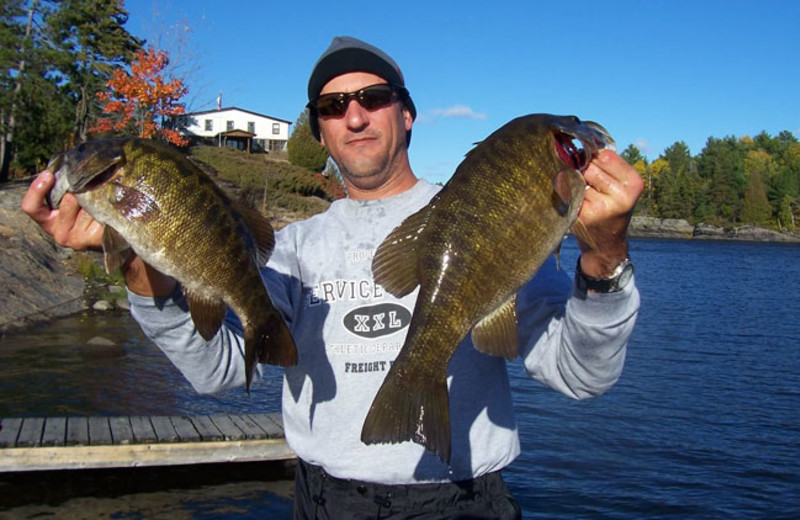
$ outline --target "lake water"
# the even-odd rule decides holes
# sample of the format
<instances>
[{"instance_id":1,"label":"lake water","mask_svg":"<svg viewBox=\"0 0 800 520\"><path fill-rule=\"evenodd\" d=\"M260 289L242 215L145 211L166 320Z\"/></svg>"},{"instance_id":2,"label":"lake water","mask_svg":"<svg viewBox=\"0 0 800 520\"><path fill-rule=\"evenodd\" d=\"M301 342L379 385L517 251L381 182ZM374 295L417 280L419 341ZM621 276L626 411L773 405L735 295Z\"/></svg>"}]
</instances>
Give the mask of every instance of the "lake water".
<instances>
[{"instance_id":1,"label":"lake water","mask_svg":"<svg viewBox=\"0 0 800 520\"><path fill-rule=\"evenodd\" d=\"M525 376L518 361L510 365L524 452L506 471L506 480L523 507L525 518L691 519L744 518L800 518L800 323L796 301L800 291L800 246L790 245L680 241L632 240L631 250L643 303L621 381L603 397L577 402L545 389ZM280 372L276 370L247 397L241 390L214 397L196 395L159 351L144 339L126 315L77 316L0 341L0 416L91 414L183 414L279 411ZM80 506L124 518L218 518L224 509L241 518L288 516L288 500L269 493L258 482L229 489L224 486L109 499L91 499L25 510L23 514L60 514ZM570 239L562 250L562 266L573 267L578 251ZM98 336L114 340L115 345L86 347L87 341Z\"/></svg>"}]
</instances>

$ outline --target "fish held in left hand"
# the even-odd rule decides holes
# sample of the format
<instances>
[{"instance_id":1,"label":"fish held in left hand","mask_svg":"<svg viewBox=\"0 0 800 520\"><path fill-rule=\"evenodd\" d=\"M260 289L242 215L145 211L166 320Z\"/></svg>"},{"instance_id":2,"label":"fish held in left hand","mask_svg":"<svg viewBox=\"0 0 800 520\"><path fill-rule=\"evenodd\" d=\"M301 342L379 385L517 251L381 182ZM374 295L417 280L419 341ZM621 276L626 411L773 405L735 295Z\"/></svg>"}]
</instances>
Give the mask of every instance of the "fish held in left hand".
<instances>
[{"instance_id":1,"label":"fish held in left hand","mask_svg":"<svg viewBox=\"0 0 800 520\"><path fill-rule=\"evenodd\" d=\"M473 342L480 351L513 359L518 352L516 294L558 247L570 227L588 244L594 243L577 217L586 187L582 172L599 149L613 146L613 140L602 126L570 116L532 114L508 122L469 152L452 177L428 205L405 220L379 245L372 263L374 280L397 298L421 287L404 344L375 398L362 428L361 441L367 444L412 441L422 445L449 464L451 450L447 363L471 329Z\"/></svg>"},{"instance_id":2,"label":"fish held in left hand","mask_svg":"<svg viewBox=\"0 0 800 520\"><path fill-rule=\"evenodd\" d=\"M196 328L204 339L211 339L221 326L228 306L241 320L244 335L246 382L248 392L257 362L286 366L297 364L297 351L291 333L271 301L258 269L266 264L274 246L273 230L267 219L253 209L233 202L209 177L177 150L165 144L150 140L127 138L102 140L85 143L54 157L47 168L55 174L56 182L46 201L51 207L56 208L66 192L72 192L84 210L104 225L102 240L105 266L109 272L124 265L132 250L147 263L180 282Z\"/></svg>"}]
</instances>

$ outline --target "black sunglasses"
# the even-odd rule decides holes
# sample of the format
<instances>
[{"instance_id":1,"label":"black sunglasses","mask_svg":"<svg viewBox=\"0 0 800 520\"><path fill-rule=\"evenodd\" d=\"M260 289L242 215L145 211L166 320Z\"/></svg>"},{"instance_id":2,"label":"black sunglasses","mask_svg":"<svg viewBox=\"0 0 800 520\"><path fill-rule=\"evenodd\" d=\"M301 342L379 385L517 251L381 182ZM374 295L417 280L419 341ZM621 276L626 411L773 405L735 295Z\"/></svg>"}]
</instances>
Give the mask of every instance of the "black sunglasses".
<instances>
[{"instance_id":1,"label":"black sunglasses","mask_svg":"<svg viewBox=\"0 0 800 520\"><path fill-rule=\"evenodd\" d=\"M317 115L325 117L341 117L346 113L350 100L355 99L366 110L373 111L387 106L393 102L396 96L400 97L408 95L405 88L385 83L365 87L355 92L345 93L331 93L321 95L308 103L307 107L316 111Z\"/></svg>"}]
</instances>

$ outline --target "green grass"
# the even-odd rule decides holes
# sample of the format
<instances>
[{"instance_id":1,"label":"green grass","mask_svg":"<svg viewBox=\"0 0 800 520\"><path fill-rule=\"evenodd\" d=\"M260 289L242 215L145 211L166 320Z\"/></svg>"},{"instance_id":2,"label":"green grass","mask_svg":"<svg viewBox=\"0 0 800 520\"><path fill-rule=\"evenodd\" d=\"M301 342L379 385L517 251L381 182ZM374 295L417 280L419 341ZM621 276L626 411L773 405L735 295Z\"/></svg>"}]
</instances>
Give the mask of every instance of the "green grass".
<instances>
[{"instance_id":1,"label":"green grass","mask_svg":"<svg viewBox=\"0 0 800 520\"><path fill-rule=\"evenodd\" d=\"M214 169L221 178L234 184L240 191L240 196L267 215L277 228L288 222L302 219L324 211L329 206L332 196L326 192L319 176L312 172L266 154L250 154L233 149L208 146L195 146L190 151L190 156Z\"/></svg>"}]
</instances>

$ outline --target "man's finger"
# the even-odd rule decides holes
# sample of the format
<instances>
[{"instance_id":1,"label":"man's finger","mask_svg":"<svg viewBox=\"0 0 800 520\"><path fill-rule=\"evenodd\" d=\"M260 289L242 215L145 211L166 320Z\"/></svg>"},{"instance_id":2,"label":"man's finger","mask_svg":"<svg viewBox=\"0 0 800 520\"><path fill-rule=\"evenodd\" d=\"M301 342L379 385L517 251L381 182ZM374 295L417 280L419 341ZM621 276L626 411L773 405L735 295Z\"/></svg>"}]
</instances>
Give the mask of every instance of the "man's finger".
<instances>
[{"instance_id":1,"label":"man's finger","mask_svg":"<svg viewBox=\"0 0 800 520\"><path fill-rule=\"evenodd\" d=\"M21 209L38 223L46 221L51 212L45 201L45 197L52 187L54 183L54 175L50 172L46 170L41 172L33 182L23 197L21 204Z\"/></svg>"}]
</instances>

